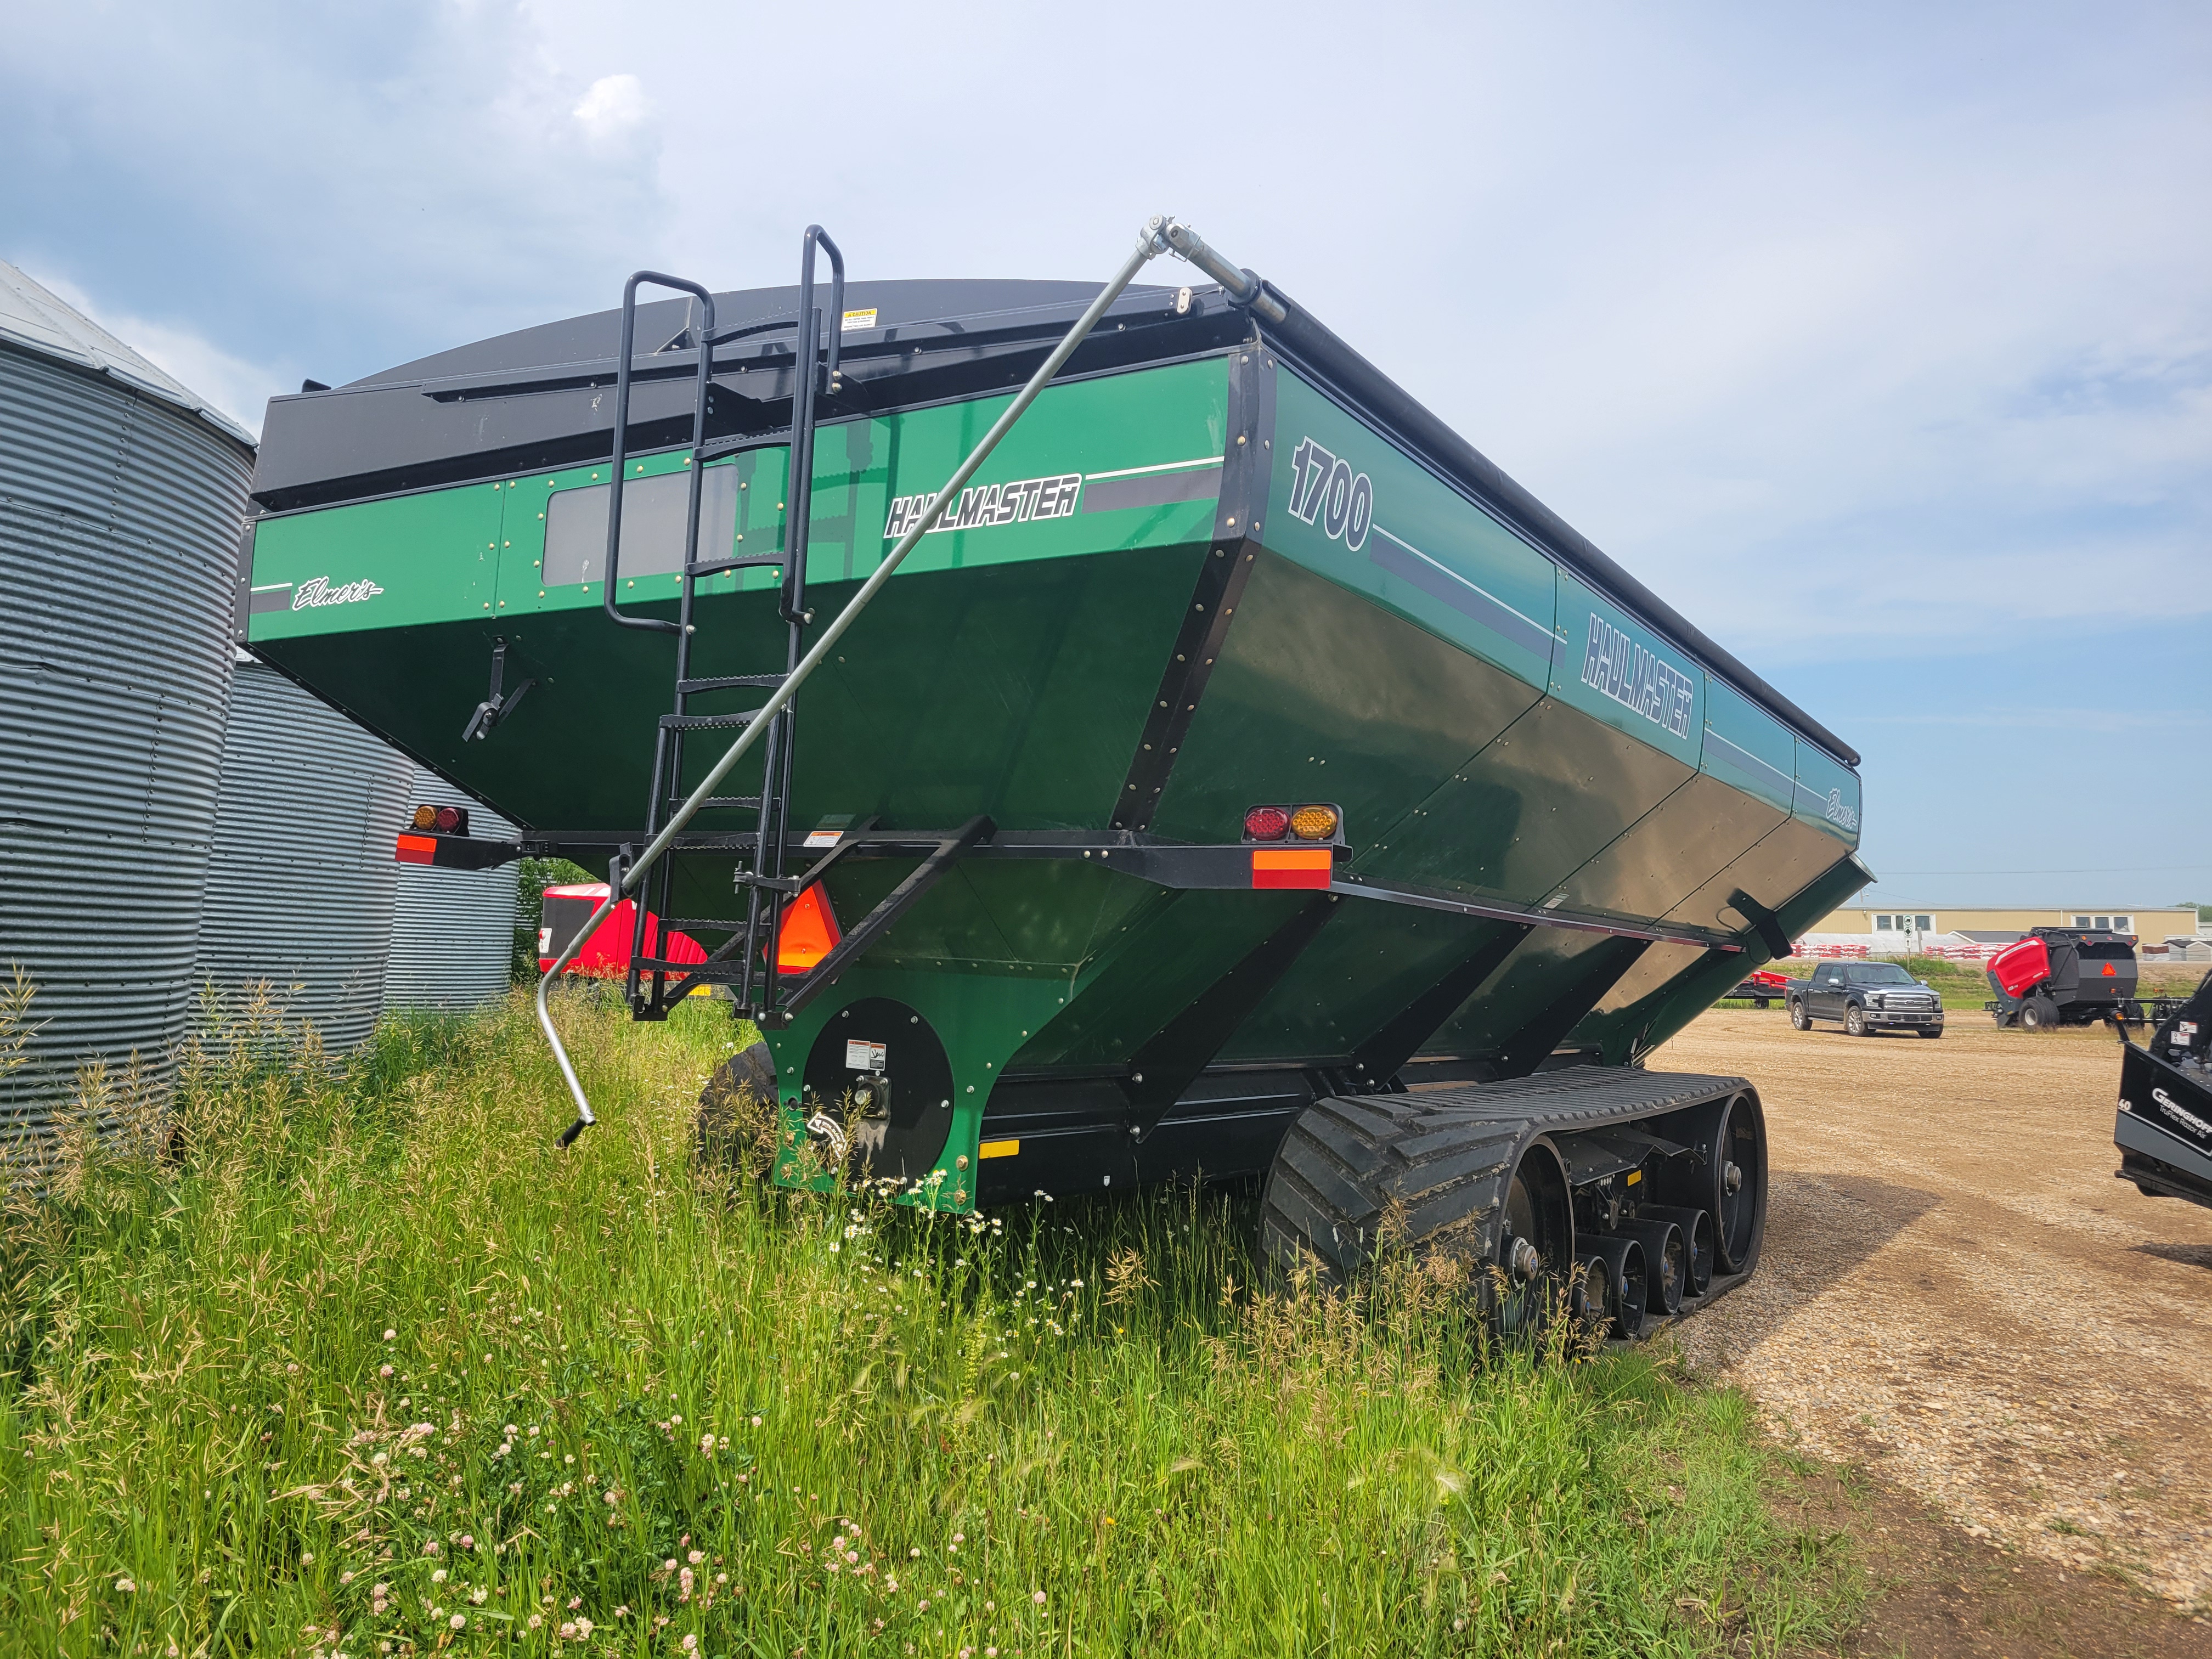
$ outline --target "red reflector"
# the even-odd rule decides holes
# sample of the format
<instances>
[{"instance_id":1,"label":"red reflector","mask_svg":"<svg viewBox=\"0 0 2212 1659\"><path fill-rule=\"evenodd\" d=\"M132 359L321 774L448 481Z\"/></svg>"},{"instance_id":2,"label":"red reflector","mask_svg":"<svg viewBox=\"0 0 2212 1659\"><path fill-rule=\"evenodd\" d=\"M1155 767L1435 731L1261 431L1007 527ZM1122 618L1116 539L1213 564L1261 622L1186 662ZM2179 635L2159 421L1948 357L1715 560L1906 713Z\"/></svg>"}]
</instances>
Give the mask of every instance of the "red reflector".
<instances>
[{"instance_id":1,"label":"red reflector","mask_svg":"<svg viewBox=\"0 0 2212 1659\"><path fill-rule=\"evenodd\" d=\"M427 865L434 864L437 843L424 836L402 834L398 836L395 854L395 861Z\"/></svg>"},{"instance_id":2,"label":"red reflector","mask_svg":"<svg viewBox=\"0 0 2212 1659\"><path fill-rule=\"evenodd\" d=\"M1255 849L1252 854L1252 886L1256 889L1328 889L1332 879L1333 851L1325 848Z\"/></svg>"},{"instance_id":3,"label":"red reflector","mask_svg":"<svg viewBox=\"0 0 2212 1659\"><path fill-rule=\"evenodd\" d=\"M450 833L457 828L460 822L460 815L458 809L450 805L438 807L435 815L435 826L438 830Z\"/></svg>"},{"instance_id":4,"label":"red reflector","mask_svg":"<svg viewBox=\"0 0 2212 1659\"><path fill-rule=\"evenodd\" d=\"M780 921L775 965L781 973L805 973L817 967L842 937L826 892L818 882L808 887L784 909Z\"/></svg>"},{"instance_id":5,"label":"red reflector","mask_svg":"<svg viewBox=\"0 0 2212 1659\"><path fill-rule=\"evenodd\" d=\"M1249 809L1244 817L1244 833L1250 840L1273 841L1281 839L1291 825L1291 815L1280 806L1263 805Z\"/></svg>"}]
</instances>

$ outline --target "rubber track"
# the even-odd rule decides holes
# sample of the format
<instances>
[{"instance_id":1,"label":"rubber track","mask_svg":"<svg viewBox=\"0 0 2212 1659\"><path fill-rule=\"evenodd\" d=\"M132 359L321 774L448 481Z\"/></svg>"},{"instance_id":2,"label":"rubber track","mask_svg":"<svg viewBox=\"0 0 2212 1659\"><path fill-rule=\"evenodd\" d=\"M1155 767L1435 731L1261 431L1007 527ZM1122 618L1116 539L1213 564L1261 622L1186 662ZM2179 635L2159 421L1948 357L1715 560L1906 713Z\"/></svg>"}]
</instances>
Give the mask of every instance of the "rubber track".
<instances>
[{"instance_id":1,"label":"rubber track","mask_svg":"<svg viewBox=\"0 0 2212 1659\"><path fill-rule=\"evenodd\" d=\"M1309 1250L1339 1283L1356 1274L1369 1255L1389 1211L1402 1210L1403 1243L1414 1246L1447 1229L1462 1229L1466 1249L1486 1259L1498 1249L1498 1217L1516 1159L1535 1135L1632 1121L1725 1097L1749 1085L1740 1078L1580 1067L1495 1084L1402 1094L1324 1098L1301 1113L1288 1132L1268 1177L1262 1208L1261 1245L1267 1260L1287 1271Z\"/></svg>"}]
</instances>

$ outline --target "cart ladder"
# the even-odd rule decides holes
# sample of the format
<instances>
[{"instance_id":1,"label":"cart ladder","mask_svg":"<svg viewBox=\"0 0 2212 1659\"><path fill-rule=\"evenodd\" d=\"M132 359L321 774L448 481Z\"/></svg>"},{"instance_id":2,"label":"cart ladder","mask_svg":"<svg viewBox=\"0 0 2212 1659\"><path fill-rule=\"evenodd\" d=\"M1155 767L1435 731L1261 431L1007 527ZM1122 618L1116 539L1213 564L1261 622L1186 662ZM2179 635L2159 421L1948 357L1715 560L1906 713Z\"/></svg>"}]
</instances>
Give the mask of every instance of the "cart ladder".
<instances>
[{"instance_id":1,"label":"cart ladder","mask_svg":"<svg viewBox=\"0 0 2212 1659\"><path fill-rule=\"evenodd\" d=\"M674 634L676 645L672 707L658 722L644 840L650 844L684 804L683 769L688 733L737 732L756 722L753 710L695 712L694 698L744 690L774 692L799 666L811 617L805 590L814 441L820 399L837 384L845 272L842 252L818 225L804 234L797 316L788 322L716 331L713 296L700 284L653 272L640 272L625 286L617 380L605 609L621 625ZM627 992L635 1018L664 1019L675 1000L702 984L729 984L740 1010L762 1024L778 1023L775 945L785 907L799 889L785 871L797 709L794 698L772 716L759 745L763 764L758 794L711 794L698 805L728 827L682 830L649 873L634 909ZM688 481L690 492L677 621L625 617L615 607L637 289L643 283L690 294L698 325L684 331L699 356ZM774 552L737 556L716 548L702 561L698 545L705 465L720 453L765 446L758 435L710 442L707 435L714 348L730 340L788 328L794 330L791 418L787 434L789 454L782 546ZM781 570L779 613L786 627L784 661L775 672L701 677L693 673L696 588L703 579L752 567ZM747 890L743 922L677 915L678 873L686 854L727 857L740 858L735 880ZM677 961L668 941L676 934L727 934L703 961ZM830 273L828 314L814 303L817 246L829 256ZM611 888L619 890L625 848L610 874Z\"/></svg>"}]
</instances>

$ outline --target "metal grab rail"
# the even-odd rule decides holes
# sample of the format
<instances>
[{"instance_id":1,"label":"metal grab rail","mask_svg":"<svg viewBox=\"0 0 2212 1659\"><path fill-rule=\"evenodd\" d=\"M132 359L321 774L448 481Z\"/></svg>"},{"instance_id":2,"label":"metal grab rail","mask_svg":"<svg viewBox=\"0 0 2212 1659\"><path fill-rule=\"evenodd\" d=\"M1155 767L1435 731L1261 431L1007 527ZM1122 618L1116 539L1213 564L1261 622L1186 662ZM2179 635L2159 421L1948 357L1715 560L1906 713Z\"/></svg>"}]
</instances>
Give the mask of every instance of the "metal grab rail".
<instances>
[{"instance_id":1,"label":"metal grab rail","mask_svg":"<svg viewBox=\"0 0 2212 1659\"><path fill-rule=\"evenodd\" d=\"M536 1015L578 1109L578 1117L558 1138L565 1148L596 1120L547 1007L547 990L612 909L643 878L744 755L762 735L942 514L1145 265L1161 254L1191 249L1192 262L1211 275L1236 270L1180 222L1157 216L1145 224L1135 248L908 529L770 697L657 836L626 869L610 869L609 894L543 975L535 996ZM628 298L639 277L626 293L623 374L627 375L629 343ZM1239 291L1261 298L1256 280L1238 270ZM643 274L689 289L692 285ZM832 351L840 317L833 320Z\"/></svg>"},{"instance_id":2,"label":"metal grab rail","mask_svg":"<svg viewBox=\"0 0 2212 1659\"><path fill-rule=\"evenodd\" d=\"M694 458L688 489L686 549L695 549L702 495L702 471L696 452L705 441L712 374L714 302L707 288L686 279L648 270L634 273L624 287L617 376L603 609L609 618L621 626L655 632L679 633L682 624L653 618L635 618L621 615L616 606L635 333L636 290L645 282L688 294L697 299L703 311L700 332L693 442Z\"/></svg>"}]
</instances>

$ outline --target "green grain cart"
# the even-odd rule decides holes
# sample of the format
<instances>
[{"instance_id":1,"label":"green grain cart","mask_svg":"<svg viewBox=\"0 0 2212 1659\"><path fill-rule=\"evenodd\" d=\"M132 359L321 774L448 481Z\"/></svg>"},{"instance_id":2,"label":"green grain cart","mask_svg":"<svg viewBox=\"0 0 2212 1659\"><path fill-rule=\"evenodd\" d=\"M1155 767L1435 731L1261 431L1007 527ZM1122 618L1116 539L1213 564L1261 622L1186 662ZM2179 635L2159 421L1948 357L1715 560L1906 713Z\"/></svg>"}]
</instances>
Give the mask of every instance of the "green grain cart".
<instances>
[{"instance_id":1,"label":"green grain cart","mask_svg":"<svg viewBox=\"0 0 2212 1659\"><path fill-rule=\"evenodd\" d=\"M515 842L410 828L400 856L469 867L534 852L605 866L637 918L628 991L641 1018L712 982L767 1035L732 1073L774 1080L783 1128L774 1180L805 1186L840 1163L942 1211L1194 1177L1264 1176L1267 1248L1351 1272L1387 1225L1530 1285L1582 1264L1620 1332L1729 1285L1754 1265L1765 1212L1764 1119L1744 1079L1647 1073L1650 1050L1859 886L1857 757L1573 532L1302 308L1175 222L1155 220L1112 283L846 281L835 243L810 229L797 288L725 294L641 272L619 308L495 337L269 405L240 590L255 654L524 828ZM1139 269L1173 252L1212 280L1191 288L1132 286Z\"/></svg>"}]
</instances>

